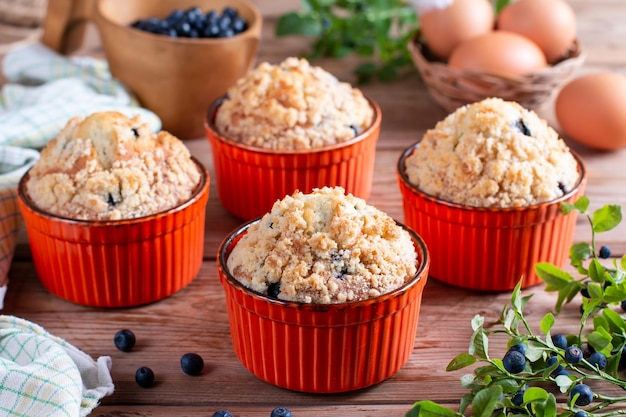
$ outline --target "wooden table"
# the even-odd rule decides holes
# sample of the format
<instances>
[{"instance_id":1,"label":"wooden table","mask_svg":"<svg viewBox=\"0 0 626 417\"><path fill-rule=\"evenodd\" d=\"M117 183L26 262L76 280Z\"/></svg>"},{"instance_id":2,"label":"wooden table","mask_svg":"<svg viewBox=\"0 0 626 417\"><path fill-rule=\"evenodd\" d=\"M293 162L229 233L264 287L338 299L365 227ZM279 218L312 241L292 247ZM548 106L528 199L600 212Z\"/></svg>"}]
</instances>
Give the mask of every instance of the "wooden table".
<instances>
[{"instance_id":1,"label":"wooden table","mask_svg":"<svg viewBox=\"0 0 626 417\"><path fill-rule=\"evenodd\" d=\"M465 392L458 380L465 371L447 373L444 368L452 358L467 349L471 333L470 320L476 313L485 316L488 321L497 319L504 304L510 301L510 293L480 293L454 288L430 278L424 294L415 349L408 363L392 378L373 387L356 392L333 395L314 395L292 392L269 385L253 376L237 361L231 345L223 291L217 277L215 258L217 246L227 233L241 223L222 208L213 182L207 215L204 263L196 279L186 288L171 297L147 306L111 310L85 307L66 302L47 292L38 281L23 233L10 273L10 284L3 313L19 316L37 323L95 357L111 356L115 393L105 398L92 416L209 416L218 409L228 409L237 417L267 417L275 406L289 407L296 416L403 416L416 400L429 399L454 407ZM416 71L412 71L400 80L390 83L373 83L362 87L365 92L379 102L383 113L383 123L377 153L373 191L369 202L399 220L403 219L400 193L396 182L395 165L401 151L418 140L425 131L446 115L428 95ZM579 38L587 58L582 72L604 69L626 72L626 8L622 0L570 0L577 14ZM626 149L605 154L570 144L583 155L589 171L587 193L594 209L606 203L626 204ZM283 11L297 7L298 2L271 2L256 0L265 15L265 26L258 61L276 62L306 50L307 41L299 38L276 39L273 35L274 18ZM529 321L538 327L538 320L554 307L555 294L545 292L541 285L525 292L535 294L527 309ZM195 352L203 356L207 367L200 377L187 376L180 370L179 359L185 352ZM626 224L613 231L598 236L598 244L607 244L617 258L626 252ZM343 80L353 82L352 70L356 61L324 59L315 62ZM113 344L113 335L121 328L133 329L139 341L132 353L119 352ZM566 307L557 318L557 328L574 333L579 323L578 302ZM210 146L205 137L186 141L193 154L212 169ZM133 379L138 366L150 366L156 374L157 384L149 389L140 388ZM580 217L576 233L576 241L590 239L589 229ZM555 125L551 101L539 113ZM85 46L81 52L102 55L96 41Z\"/></svg>"}]
</instances>

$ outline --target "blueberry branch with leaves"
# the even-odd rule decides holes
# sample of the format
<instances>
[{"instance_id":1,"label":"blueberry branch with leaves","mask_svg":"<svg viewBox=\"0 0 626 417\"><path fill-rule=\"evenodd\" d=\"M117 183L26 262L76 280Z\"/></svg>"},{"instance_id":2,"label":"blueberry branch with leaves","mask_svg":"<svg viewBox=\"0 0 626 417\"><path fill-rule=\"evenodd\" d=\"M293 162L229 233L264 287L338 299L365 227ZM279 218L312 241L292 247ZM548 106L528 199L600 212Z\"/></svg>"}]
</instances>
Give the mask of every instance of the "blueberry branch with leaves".
<instances>
[{"instance_id":1,"label":"blueberry branch with leaves","mask_svg":"<svg viewBox=\"0 0 626 417\"><path fill-rule=\"evenodd\" d=\"M510 304L505 305L497 322L486 327L485 318L477 314L471 322L473 332L468 351L458 355L448 364L447 371L455 371L474 365L474 373L462 376L461 385L470 391L462 397L457 411L428 400L417 401L405 417L460 417L471 411L472 416L488 417L503 416L509 417L528 416L555 417L608 417L625 415L626 395L609 396L597 391L611 387L612 392L626 391L626 381L618 375L626 366L626 322L619 312L626 299L626 256L612 262L612 266L606 266L600 261L609 257L607 248L596 250L596 234L611 230L620 224L622 217L621 206L608 205L589 213L589 200L584 195L573 204L562 204L561 209L564 216L574 212L584 215L591 227L591 242L573 244L570 251L571 264L582 277L575 278L567 272L549 263L538 263L535 267L537 273L546 284L545 290L558 292L555 312L559 312L564 304L571 302L578 293L583 294L580 327L577 335L554 332L557 317L551 312L544 315L539 324L540 333L534 332L523 311L533 295L522 295L520 282L513 291ZM506 352L502 357L493 357L489 350L490 337L507 337Z\"/></svg>"},{"instance_id":2,"label":"blueberry branch with leaves","mask_svg":"<svg viewBox=\"0 0 626 417\"><path fill-rule=\"evenodd\" d=\"M373 78L388 81L397 78L401 69L411 65L412 61L406 45L417 29L417 18L415 10L405 0L379 0L375 1L355 0L301 0L301 11L286 13L279 18L275 30L277 36L295 35L309 37L313 40L308 58L329 57L340 58L353 54L373 59L359 65L355 71L359 82L366 82Z\"/></svg>"}]
</instances>

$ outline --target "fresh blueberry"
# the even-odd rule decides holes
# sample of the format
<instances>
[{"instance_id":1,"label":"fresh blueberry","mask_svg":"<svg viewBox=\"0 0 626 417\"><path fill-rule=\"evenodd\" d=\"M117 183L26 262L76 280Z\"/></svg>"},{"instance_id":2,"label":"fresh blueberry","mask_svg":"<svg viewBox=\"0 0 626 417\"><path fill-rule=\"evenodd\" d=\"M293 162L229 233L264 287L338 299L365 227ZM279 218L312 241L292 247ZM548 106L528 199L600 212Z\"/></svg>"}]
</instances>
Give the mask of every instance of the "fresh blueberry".
<instances>
[{"instance_id":1,"label":"fresh blueberry","mask_svg":"<svg viewBox=\"0 0 626 417\"><path fill-rule=\"evenodd\" d=\"M620 304L622 310L626 312L626 300L622 300Z\"/></svg>"},{"instance_id":2,"label":"fresh blueberry","mask_svg":"<svg viewBox=\"0 0 626 417\"><path fill-rule=\"evenodd\" d=\"M270 417L292 417L292 413L288 408L282 407L277 407L272 410Z\"/></svg>"},{"instance_id":3,"label":"fresh blueberry","mask_svg":"<svg viewBox=\"0 0 626 417\"><path fill-rule=\"evenodd\" d=\"M218 37L220 33L220 29L217 23L207 23L203 31L203 36L209 38L213 38Z\"/></svg>"},{"instance_id":4,"label":"fresh blueberry","mask_svg":"<svg viewBox=\"0 0 626 417\"><path fill-rule=\"evenodd\" d=\"M519 406L523 404L524 398L524 391L520 389L517 392L512 398L511 400L514 405Z\"/></svg>"},{"instance_id":5,"label":"fresh blueberry","mask_svg":"<svg viewBox=\"0 0 626 417\"><path fill-rule=\"evenodd\" d=\"M585 283L584 281L584 286L580 291L581 295L586 298L590 298L590 296L588 288L590 281L586 281Z\"/></svg>"},{"instance_id":6,"label":"fresh blueberry","mask_svg":"<svg viewBox=\"0 0 626 417\"><path fill-rule=\"evenodd\" d=\"M555 347L562 349L566 349L568 345L567 339L565 335L561 334L555 334L551 336L552 343L553 343Z\"/></svg>"},{"instance_id":7,"label":"fresh blueberry","mask_svg":"<svg viewBox=\"0 0 626 417\"><path fill-rule=\"evenodd\" d=\"M232 28L235 32L236 33L240 33L244 31L247 27L247 22L242 17L238 16L237 15L232 22Z\"/></svg>"},{"instance_id":8,"label":"fresh blueberry","mask_svg":"<svg viewBox=\"0 0 626 417\"><path fill-rule=\"evenodd\" d=\"M561 376L569 376L570 374L570 372L562 366L559 366L551 375L556 378L556 377Z\"/></svg>"},{"instance_id":9,"label":"fresh blueberry","mask_svg":"<svg viewBox=\"0 0 626 417\"><path fill-rule=\"evenodd\" d=\"M517 351L525 355L526 352L528 347L526 344L522 343L511 346L509 349L509 351Z\"/></svg>"},{"instance_id":10,"label":"fresh blueberry","mask_svg":"<svg viewBox=\"0 0 626 417\"><path fill-rule=\"evenodd\" d=\"M588 414L584 411L580 410L582 411L577 411L574 415L573 417L588 417Z\"/></svg>"},{"instance_id":11,"label":"fresh blueberry","mask_svg":"<svg viewBox=\"0 0 626 417\"><path fill-rule=\"evenodd\" d=\"M581 361L583 357L583 352L578 346L572 345L568 347L567 348L565 352L565 362L575 364L580 362Z\"/></svg>"},{"instance_id":12,"label":"fresh blueberry","mask_svg":"<svg viewBox=\"0 0 626 417\"><path fill-rule=\"evenodd\" d=\"M231 413L229 411L225 410L218 410L212 414L212 417L233 417Z\"/></svg>"},{"instance_id":13,"label":"fresh blueberry","mask_svg":"<svg viewBox=\"0 0 626 417\"><path fill-rule=\"evenodd\" d=\"M116 347L120 350L124 352L130 352L133 348L135 346L136 340L135 334L130 330L126 329L122 329L117 332L114 336L114 343Z\"/></svg>"},{"instance_id":14,"label":"fresh blueberry","mask_svg":"<svg viewBox=\"0 0 626 417\"><path fill-rule=\"evenodd\" d=\"M576 399L575 404L579 406L587 406L592 402L593 398L593 393L591 389L588 385L584 384L579 384L574 386L570 392L570 399L571 399L578 394L578 398Z\"/></svg>"},{"instance_id":15,"label":"fresh blueberry","mask_svg":"<svg viewBox=\"0 0 626 417\"><path fill-rule=\"evenodd\" d=\"M227 17L233 18L237 16L238 14L237 10L230 6L227 6L223 9L222 14L222 15L229 16Z\"/></svg>"},{"instance_id":16,"label":"fresh blueberry","mask_svg":"<svg viewBox=\"0 0 626 417\"><path fill-rule=\"evenodd\" d=\"M135 376L135 380L137 384L144 388L148 388L152 386L154 382L155 378L154 372L148 367L141 367L137 369Z\"/></svg>"},{"instance_id":17,"label":"fresh blueberry","mask_svg":"<svg viewBox=\"0 0 626 417\"><path fill-rule=\"evenodd\" d=\"M519 373L523 371L526 363L526 358L521 352L517 351L508 351L505 355L503 359L503 365L505 369L509 372L513 374Z\"/></svg>"},{"instance_id":18,"label":"fresh blueberry","mask_svg":"<svg viewBox=\"0 0 626 417\"><path fill-rule=\"evenodd\" d=\"M549 368L555 364L559 362L559 360L557 356L550 356L546 361L546 368ZM565 370L563 366L559 364L551 373L551 375L555 377Z\"/></svg>"},{"instance_id":19,"label":"fresh blueberry","mask_svg":"<svg viewBox=\"0 0 626 417\"><path fill-rule=\"evenodd\" d=\"M605 259L609 258L611 256L611 252L609 248L606 246L601 246L598 255L600 258Z\"/></svg>"},{"instance_id":20,"label":"fresh blueberry","mask_svg":"<svg viewBox=\"0 0 626 417\"><path fill-rule=\"evenodd\" d=\"M596 367L596 366L601 370L605 369L608 363L608 359L607 358L603 353L599 352L595 352L591 354L589 358L589 362L592 366Z\"/></svg>"},{"instance_id":21,"label":"fresh blueberry","mask_svg":"<svg viewBox=\"0 0 626 417\"><path fill-rule=\"evenodd\" d=\"M187 353L182 356L180 361L181 367L184 372L189 375L200 375L202 371L204 366L204 362L202 357L195 353Z\"/></svg>"}]
</instances>

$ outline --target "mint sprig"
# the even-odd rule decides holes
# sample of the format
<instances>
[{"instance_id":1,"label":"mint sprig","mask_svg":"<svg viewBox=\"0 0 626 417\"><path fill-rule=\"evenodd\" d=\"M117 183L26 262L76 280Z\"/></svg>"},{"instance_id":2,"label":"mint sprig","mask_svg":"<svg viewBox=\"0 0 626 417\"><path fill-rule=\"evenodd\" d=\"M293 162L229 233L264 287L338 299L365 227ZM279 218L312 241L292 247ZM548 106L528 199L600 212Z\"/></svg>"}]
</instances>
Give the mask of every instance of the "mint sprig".
<instances>
[{"instance_id":1,"label":"mint sprig","mask_svg":"<svg viewBox=\"0 0 626 417\"><path fill-rule=\"evenodd\" d=\"M596 234L611 230L620 224L622 217L621 206L607 205L590 213L588 197L582 197L573 204L562 204L563 216L574 212L584 215L591 227L591 242L573 244L570 251L570 263L582 277L574 278L571 274L552 264L540 263L536 265L537 274L546 282L546 291L558 292L555 313L585 289L579 330L577 335L567 334L567 344L605 355L608 360L606 368L598 367L587 354L578 362L568 362L564 349L555 345L552 338L556 331L556 316L551 312L544 315L538 324L540 332L535 332L523 313L533 294L522 295L520 281L512 293L510 303L505 305L497 322L487 326L484 317L477 315L470 321L473 331L467 352L457 355L447 366L447 371L456 371L472 366L473 373L461 376L461 385L469 391L460 399L458 411L429 400L417 401L405 417L461 417L467 415L486 417L504 416L509 417L530 416L553 417L583 416L606 417L626 415L626 409L619 409L626 401L626 396L610 396L600 391L621 392L626 390L626 381L620 377L620 369L626 366L626 322L621 314L621 301L626 299L626 257L610 262L599 257L596 247ZM512 373L503 359L506 353L524 347L525 362L522 372ZM495 337L507 337L506 351L495 354L490 350L490 340ZM580 392L593 387L591 402L587 403Z\"/></svg>"}]
</instances>

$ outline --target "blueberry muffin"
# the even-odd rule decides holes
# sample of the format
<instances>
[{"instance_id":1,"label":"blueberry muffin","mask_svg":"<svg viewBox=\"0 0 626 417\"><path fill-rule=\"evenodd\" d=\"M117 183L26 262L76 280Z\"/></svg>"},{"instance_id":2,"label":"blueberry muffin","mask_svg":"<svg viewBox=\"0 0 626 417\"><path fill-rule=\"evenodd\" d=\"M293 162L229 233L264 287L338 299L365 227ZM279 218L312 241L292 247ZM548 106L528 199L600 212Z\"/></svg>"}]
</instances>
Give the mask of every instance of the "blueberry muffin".
<instances>
[{"instance_id":1,"label":"blueberry muffin","mask_svg":"<svg viewBox=\"0 0 626 417\"><path fill-rule=\"evenodd\" d=\"M138 218L170 209L188 200L200 182L201 173L183 142L165 131L154 133L139 117L129 118L118 112L98 112L85 118L81 116L71 119L57 137L51 140L42 151L40 158L30 171L26 189L28 196L37 207L53 215L80 220L114 220Z\"/></svg>"},{"instance_id":2,"label":"blueberry muffin","mask_svg":"<svg viewBox=\"0 0 626 417\"><path fill-rule=\"evenodd\" d=\"M427 131L413 153L406 159L405 168L409 182L425 193L448 202L475 207L524 207L556 199L571 191L579 181L578 164L566 144L550 126L534 112L524 108L517 103L495 98L490 98L482 101L461 107L441 121L432 129Z\"/></svg>"},{"instance_id":3,"label":"blueberry muffin","mask_svg":"<svg viewBox=\"0 0 626 417\"><path fill-rule=\"evenodd\" d=\"M291 57L276 65L263 63L238 81L228 92L216 114L215 123L218 131L231 140L255 147L278 150L293 150L308 149L343 143L352 139L369 127L373 123L374 111L361 91L344 82L340 82L336 77L319 67L313 66L306 60Z\"/></svg>"},{"instance_id":4,"label":"blueberry muffin","mask_svg":"<svg viewBox=\"0 0 626 417\"><path fill-rule=\"evenodd\" d=\"M247 233L237 244L228 258L227 267L231 274L245 286L265 295L288 301L323 304L360 301L389 292L403 285L416 274L417 254L409 233L397 224L391 217L360 199L344 192L341 187L325 187L308 194L297 192L276 202L271 211L258 222L251 225Z\"/></svg>"}]
</instances>

